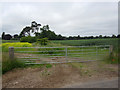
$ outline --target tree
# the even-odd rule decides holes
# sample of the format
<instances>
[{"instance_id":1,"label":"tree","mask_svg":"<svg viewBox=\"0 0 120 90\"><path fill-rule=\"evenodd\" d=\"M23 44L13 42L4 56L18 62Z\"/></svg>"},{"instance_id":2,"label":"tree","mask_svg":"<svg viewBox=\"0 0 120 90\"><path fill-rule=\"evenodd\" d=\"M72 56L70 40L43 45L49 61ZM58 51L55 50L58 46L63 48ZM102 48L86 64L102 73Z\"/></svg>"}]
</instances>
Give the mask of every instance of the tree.
<instances>
[{"instance_id":1,"label":"tree","mask_svg":"<svg viewBox=\"0 0 120 90\"><path fill-rule=\"evenodd\" d=\"M99 38L102 38L102 35L99 35Z\"/></svg>"},{"instance_id":2,"label":"tree","mask_svg":"<svg viewBox=\"0 0 120 90\"><path fill-rule=\"evenodd\" d=\"M63 40L62 34L61 36L60 33L57 37L57 40Z\"/></svg>"},{"instance_id":3,"label":"tree","mask_svg":"<svg viewBox=\"0 0 120 90\"><path fill-rule=\"evenodd\" d=\"M4 37L5 40L9 40L13 37L9 34L6 34Z\"/></svg>"},{"instance_id":4,"label":"tree","mask_svg":"<svg viewBox=\"0 0 120 90\"><path fill-rule=\"evenodd\" d=\"M49 40L53 40L57 39L57 36L53 31L49 30L49 25L44 25L41 29L40 27L41 33L40 34L40 38L48 38Z\"/></svg>"},{"instance_id":5,"label":"tree","mask_svg":"<svg viewBox=\"0 0 120 90\"><path fill-rule=\"evenodd\" d=\"M118 33L117 38L120 38L120 34L119 35Z\"/></svg>"},{"instance_id":6,"label":"tree","mask_svg":"<svg viewBox=\"0 0 120 90\"><path fill-rule=\"evenodd\" d=\"M34 20L31 24L32 34L33 32L36 36L36 33L38 33L39 29L41 25L42 24L37 24Z\"/></svg>"},{"instance_id":7,"label":"tree","mask_svg":"<svg viewBox=\"0 0 120 90\"><path fill-rule=\"evenodd\" d=\"M23 29L20 34L20 37L30 36L30 33L31 27L27 26L24 28Z\"/></svg>"},{"instance_id":8,"label":"tree","mask_svg":"<svg viewBox=\"0 0 120 90\"><path fill-rule=\"evenodd\" d=\"M18 34L16 34L12 36L15 38L18 38Z\"/></svg>"},{"instance_id":9,"label":"tree","mask_svg":"<svg viewBox=\"0 0 120 90\"><path fill-rule=\"evenodd\" d=\"M81 39L79 34L77 37L78 40Z\"/></svg>"},{"instance_id":10,"label":"tree","mask_svg":"<svg viewBox=\"0 0 120 90\"><path fill-rule=\"evenodd\" d=\"M116 37L113 33L112 38L116 38Z\"/></svg>"},{"instance_id":11,"label":"tree","mask_svg":"<svg viewBox=\"0 0 120 90\"><path fill-rule=\"evenodd\" d=\"M5 32L3 32L2 35L2 39L6 39L3 37L5 36Z\"/></svg>"},{"instance_id":12,"label":"tree","mask_svg":"<svg viewBox=\"0 0 120 90\"><path fill-rule=\"evenodd\" d=\"M36 35L34 36L40 39L41 38L48 38L50 40L58 40L56 39L61 40L66 39L66 37L64 37L61 35L56 35L55 32L50 30L49 25L45 25L41 28L40 29L41 24L38 24L34 21L32 21L31 24L31 26L27 26L24 28L23 29L20 34L19 36L21 37L19 38L23 37L30 36L32 32L33 33ZM42 32L39 32L39 28L40 30ZM75 37L76 39L78 38L76 37Z\"/></svg>"},{"instance_id":13,"label":"tree","mask_svg":"<svg viewBox=\"0 0 120 90\"><path fill-rule=\"evenodd\" d=\"M42 24L37 24L34 20L32 23L31 21L31 26L27 26L24 28L23 29L20 34L20 37L31 36L31 32L35 34L37 36L39 32L38 33L39 28L41 25Z\"/></svg>"},{"instance_id":14,"label":"tree","mask_svg":"<svg viewBox=\"0 0 120 90\"><path fill-rule=\"evenodd\" d=\"M47 45L48 41L48 38L41 38L43 39L39 39L36 41L42 45Z\"/></svg>"}]
</instances>

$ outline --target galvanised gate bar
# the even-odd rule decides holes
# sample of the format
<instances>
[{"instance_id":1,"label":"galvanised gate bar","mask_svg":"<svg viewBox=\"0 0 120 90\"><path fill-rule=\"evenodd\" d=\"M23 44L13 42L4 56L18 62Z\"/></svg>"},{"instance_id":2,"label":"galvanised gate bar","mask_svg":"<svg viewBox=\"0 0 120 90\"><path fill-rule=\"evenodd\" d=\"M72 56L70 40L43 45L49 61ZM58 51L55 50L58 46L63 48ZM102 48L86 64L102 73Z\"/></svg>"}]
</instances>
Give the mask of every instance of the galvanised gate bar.
<instances>
[{"instance_id":1,"label":"galvanised gate bar","mask_svg":"<svg viewBox=\"0 0 120 90\"><path fill-rule=\"evenodd\" d=\"M75 46L59 47L9 47L9 54L12 61L13 58L17 58L17 59L25 62L25 64L40 64L57 63L62 63L79 62L95 61L98 60L104 60L104 58L108 56L112 51L112 46L110 45L101 45L99 46Z\"/></svg>"}]
</instances>

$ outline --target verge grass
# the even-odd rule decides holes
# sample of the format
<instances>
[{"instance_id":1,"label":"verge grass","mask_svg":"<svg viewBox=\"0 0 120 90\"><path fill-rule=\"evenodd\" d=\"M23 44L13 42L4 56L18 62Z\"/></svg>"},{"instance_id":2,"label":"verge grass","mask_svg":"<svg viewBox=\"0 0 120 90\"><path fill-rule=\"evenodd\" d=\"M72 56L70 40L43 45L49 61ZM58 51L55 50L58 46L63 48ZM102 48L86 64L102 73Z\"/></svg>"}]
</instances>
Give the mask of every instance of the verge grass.
<instances>
[{"instance_id":1,"label":"verge grass","mask_svg":"<svg viewBox=\"0 0 120 90\"><path fill-rule=\"evenodd\" d=\"M7 53L3 53L2 56L2 72L3 74L15 68L24 68L25 66L24 62L20 61L19 62L16 58L12 60L10 60Z\"/></svg>"},{"instance_id":2,"label":"verge grass","mask_svg":"<svg viewBox=\"0 0 120 90\"><path fill-rule=\"evenodd\" d=\"M52 64L45 64L31 65L27 65L22 61L18 60L15 58L12 60L9 59L8 53L5 53L5 51L2 55L2 74L4 74L9 71L15 68L29 68L27 67L34 68L43 68L41 67L51 68L52 66Z\"/></svg>"}]
</instances>

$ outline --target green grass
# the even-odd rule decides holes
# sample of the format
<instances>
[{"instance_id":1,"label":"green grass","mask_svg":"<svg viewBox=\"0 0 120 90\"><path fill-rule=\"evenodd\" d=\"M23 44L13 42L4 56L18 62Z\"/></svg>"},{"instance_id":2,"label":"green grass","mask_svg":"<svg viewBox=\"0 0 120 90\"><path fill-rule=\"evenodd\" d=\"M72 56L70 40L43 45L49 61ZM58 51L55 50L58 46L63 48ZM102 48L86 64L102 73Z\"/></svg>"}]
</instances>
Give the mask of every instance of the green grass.
<instances>
[{"instance_id":1,"label":"green grass","mask_svg":"<svg viewBox=\"0 0 120 90\"><path fill-rule=\"evenodd\" d=\"M44 64L35 64L37 65L33 64L35 65L28 65L25 67L37 68L41 68L45 66Z\"/></svg>"},{"instance_id":2,"label":"green grass","mask_svg":"<svg viewBox=\"0 0 120 90\"><path fill-rule=\"evenodd\" d=\"M51 68L52 66L52 64L46 64L46 68Z\"/></svg>"},{"instance_id":3,"label":"green grass","mask_svg":"<svg viewBox=\"0 0 120 90\"><path fill-rule=\"evenodd\" d=\"M74 40L55 40L51 42L56 43L58 43L63 45L74 46L88 46L93 45L91 46L96 45L112 45L110 44L114 45L112 44L117 45L118 41L118 38L109 38L107 39L88 39Z\"/></svg>"},{"instance_id":4,"label":"green grass","mask_svg":"<svg viewBox=\"0 0 120 90\"><path fill-rule=\"evenodd\" d=\"M10 60L7 53L3 53L2 56L2 74L3 74L15 68L24 68L25 66L24 62L20 61L19 62L16 58L12 60Z\"/></svg>"},{"instance_id":5,"label":"green grass","mask_svg":"<svg viewBox=\"0 0 120 90\"><path fill-rule=\"evenodd\" d=\"M52 66L52 64L45 64L31 65L27 65L23 62L19 60L16 59L16 58L12 60L9 59L8 53L3 53L2 56L2 74L4 74L9 71L15 68L29 68L27 67L36 68L43 68L41 67L51 68Z\"/></svg>"},{"instance_id":6,"label":"green grass","mask_svg":"<svg viewBox=\"0 0 120 90\"><path fill-rule=\"evenodd\" d=\"M114 52L113 51L110 55L105 57L104 60L106 63L111 64L116 64L120 63L119 61L118 54Z\"/></svg>"}]
</instances>

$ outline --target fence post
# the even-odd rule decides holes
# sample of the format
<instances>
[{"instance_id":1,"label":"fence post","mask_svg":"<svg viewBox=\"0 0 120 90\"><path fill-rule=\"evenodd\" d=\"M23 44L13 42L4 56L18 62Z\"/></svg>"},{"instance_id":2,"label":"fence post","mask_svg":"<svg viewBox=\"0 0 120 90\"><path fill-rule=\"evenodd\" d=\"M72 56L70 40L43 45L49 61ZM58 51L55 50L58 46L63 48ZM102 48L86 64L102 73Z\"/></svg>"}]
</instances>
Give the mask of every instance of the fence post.
<instances>
[{"instance_id":1,"label":"fence post","mask_svg":"<svg viewBox=\"0 0 120 90\"><path fill-rule=\"evenodd\" d=\"M10 60L13 60L14 58L14 47L9 47L9 56Z\"/></svg>"}]
</instances>

